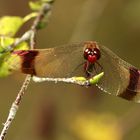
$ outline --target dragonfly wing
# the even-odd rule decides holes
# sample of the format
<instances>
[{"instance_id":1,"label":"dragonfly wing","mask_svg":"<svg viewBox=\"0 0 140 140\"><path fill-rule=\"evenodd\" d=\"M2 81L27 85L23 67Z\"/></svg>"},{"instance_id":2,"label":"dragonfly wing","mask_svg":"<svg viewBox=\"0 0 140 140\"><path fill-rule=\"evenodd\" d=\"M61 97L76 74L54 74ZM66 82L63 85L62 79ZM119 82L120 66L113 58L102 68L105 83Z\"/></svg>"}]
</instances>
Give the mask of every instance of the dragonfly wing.
<instances>
[{"instance_id":1,"label":"dragonfly wing","mask_svg":"<svg viewBox=\"0 0 140 140\"><path fill-rule=\"evenodd\" d=\"M65 45L65 46L48 49L41 50L37 50L39 51L39 54L36 56L34 64L35 64L36 75L40 77L64 77L77 76L81 76L82 73L84 73L83 68L82 69L83 65L82 64L84 63L83 52L84 43L81 43L79 44ZM79 73L76 74L74 71L78 68L78 69L80 69L81 74ZM78 67L80 65L82 66L79 68Z\"/></svg>"},{"instance_id":2,"label":"dragonfly wing","mask_svg":"<svg viewBox=\"0 0 140 140\"><path fill-rule=\"evenodd\" d=\"M18 70L22 68L20 66L22 65L20 65L21 61L20 57L17 55L12 55L12 54L8 52L6 55L5 53L6 57L2 60L2 64L9 69L9 72L12 72L14 70Z\"/></svg>"},{"instance_id":3,"label":"dragonfly wing","mask_svg":"<svg viewBox=\"0 0 140 140\"><path fill-rule=\"evenodd\" d=\"M138 82L138 78L136 78L136 74L139 78L139 75L136 68L130 64L126 62L120 58L110 50L107 48L103 46L99 46L101 53L101 57L99 61L100 64L103 68L104 73L104 77L101 79L97 85L100 89L107 93L117 95L115 96L120 96L126 99L130 100L134 99L134 97L137 93L138 91L139 93L137 86ZM129 96L134 96L132 97ZM123 96L124 95L126 96Z\"/></svg>"}]
</instances>

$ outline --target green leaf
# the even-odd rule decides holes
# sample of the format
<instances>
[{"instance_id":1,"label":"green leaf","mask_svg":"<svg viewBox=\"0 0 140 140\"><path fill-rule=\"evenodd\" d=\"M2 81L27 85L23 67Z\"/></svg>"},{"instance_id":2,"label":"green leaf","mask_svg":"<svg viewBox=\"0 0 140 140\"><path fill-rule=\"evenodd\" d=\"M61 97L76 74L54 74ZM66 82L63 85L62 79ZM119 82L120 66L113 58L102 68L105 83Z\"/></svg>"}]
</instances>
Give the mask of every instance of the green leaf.
<instances>
[{"instance_id":1,"label":"green leaf","mask_svg":"<svg viewBox=\"0 0 140 140\"><path fill-rule=\"evenodd\" d=\"M27 15L23 18L24 23L37 16L38 14L38 12L33 12Z\"/></svg>"},{"instance_id":2,"label":"green leaf","mask_svg":"<svg viewBox=\"0 0 140 140\"><path fill-rule=\"evenodd\" d=\"M104 72L102 72L94 76L89 79L87 79L84 77L73 77L74 79L77 83L82 83L80 84L84 83L85 85L85 82L89 84L87 85L93 85L98 83L103 76L104 74Z\"/></svg>"},{"instance_id":3,"label":"green leaf","mask_svg":"<svg viewBox=\"0 0 140 140\"><path fill-rule=\"evenodd\" d=\"M41 6L42 6L42 2L40 1L35 1L37 2L30 1L29 4L29 8L30 6L31 10L36 11L40 10Z\"/></svg>"},{"instance_id":4,"label":"green leaf","mask_svg":"<svg viewBox=\"0 0 140 140\"><path fill-rule=\"evenodd\" d=\"M7 36L11 37L15 35L19 29L23 24L24 23L23 18L16 16L5 16L1 18L0 19L0 35Z\"/></svg>"},{"instance_id":5,"label":"green leaf","mask_svg":"<svg viewBox=\"0 0 140 140\"><path fill-rule=\"evenodd\" d=\"M9 52L5 52L7 53L0 53L0 77L5 77L11 74L12 70L17 68L16 65L16 64L20 61L18 56L14 55L10 55L12 54ZM15 50L28 50L29 48L28 44L27 42L24 42L20 43L17 47L16 45ZM15 64L15 67L12 66L14 66Z\"/></svg>"},{"instance_id":6,"label":"green leaf","mask_svg":"<svg viewBox=\"0 0 140 140\"><path fill-rule=\"evenodd\" d=\"M103 76L104 74L104 72L99 73L98 75L96 75L93 77L89 79L89 83L90 85L97 84Z\"/></svg>"},{"instance_id":7,"label":"green leaf","mask_svg":"<svg viewBox=\"0 0 140 140\"><path fill-rule=\"evenodd\" d=\"M42 21L38 24L37 29L42 29L46 27L47 23L46 21Z\"/></svg>"},{"instance_id":8,"label":"green leaf","mask_svg":"<svg viewBox=\"0 0 140 140\"><path fill-rule=\"evenodd\" d=\"M53 3L55 1L53 0L41 0L42 2L47 3Z\"/></svg>"},{"instance_id":9,"label":"green leaf","mask_svg":"<svg viewBox=\"0 0 140 140\"><path fill-rule=\"evenodd\" d=\"M36 11L40 10L43 4L46 3L53 3L55 1L53 0L38 0L40 1L37 1L33 2L35 1L30 1L29 4L30 9L34 11Z\"/></svg>"},{"instance_id":10,"label":"green leaf","mask_svg":"<svg viewBox=\"0 0 140 140\"><path fill-rule=\"evenodd\" d=\"M13 44L15 39L10 37L2 36L0 38L0 53L2 53L6 48L12 44Z\"/></svg>"},{"instance_id":11,"label":"green leaf","mask_svg":"<svg viewBox=\"0 0 140 140\"><path fill-rule=\"evenodd\" d=\"M27 50L31 47L29 47L27 42L24 42L20 43L20 44L16 46L14 50Z\"/></svg>"},{"instance_id":12,"label":"green leaf","mask_svg":"<svg viewBox=\"0 0 140 140\"><path fill-rule=\"evenodd\" d=\"M41 29L45 28L49 20L49 14L45 15L44 17L39 23L37 27L37 29Z\"/></svg>"},{"instance_id":13,"label":"green leaf","mask_svg":"<svg viewBox=\"0 0 140 140\"><path fill-rule=\"evenodd\" d=\"M85 82L87 79L84 77L73 77L75 81L79 81L77 82L81 81L79 82Z\"/></svg>"}]
</instances>

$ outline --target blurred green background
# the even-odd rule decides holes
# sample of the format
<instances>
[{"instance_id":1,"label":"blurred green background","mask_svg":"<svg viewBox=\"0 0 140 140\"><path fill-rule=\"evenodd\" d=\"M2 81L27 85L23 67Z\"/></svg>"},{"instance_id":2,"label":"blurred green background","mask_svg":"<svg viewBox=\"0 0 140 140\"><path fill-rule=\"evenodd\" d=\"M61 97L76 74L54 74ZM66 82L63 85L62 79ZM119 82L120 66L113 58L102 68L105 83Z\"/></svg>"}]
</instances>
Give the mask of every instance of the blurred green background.
<instances>
[{"instance_id":1,"label":"blurred green background","mask_svg":"<svg viewBox=\"0 0 140 140\"><path fill-rule=\"evenodd\" d=\"M86 88L75 85L60 83L55 84L53 83L39 83L39 84L31 82L15 119L8 132L7 139L22 140L26 139L31 140L134 140L138 140L140 133L140 105L135 103L126 101L122 99L102 93L95 87ZM54 4L50 21L46 28L38 32L37 39L37 48L44 48L56 46L73 42L78 42L84 40L94 40L108 47L125 60L138 67L140 67L139 61L140 57L139 53L140 51L140 0L56 0ZM18 73L6 78L0 79L0 129L2 129L2 123L5 122L9 109L17 94L24 79L25 75ZM29 0L16 0L12 1L8 0L0 0L0 16L9 15L13 15L24 16L30 12L28 5ZM30 27L30 23L23 27L19 35L20 35Z\"/></svg>"}]
</instances>

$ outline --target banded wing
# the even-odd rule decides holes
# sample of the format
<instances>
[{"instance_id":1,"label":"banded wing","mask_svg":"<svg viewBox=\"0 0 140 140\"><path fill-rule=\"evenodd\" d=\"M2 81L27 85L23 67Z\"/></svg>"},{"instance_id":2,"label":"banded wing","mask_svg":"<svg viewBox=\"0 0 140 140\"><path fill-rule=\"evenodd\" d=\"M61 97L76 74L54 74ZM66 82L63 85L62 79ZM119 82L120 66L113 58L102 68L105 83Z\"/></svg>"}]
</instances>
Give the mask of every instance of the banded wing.
<instances>
[{"instance_id":1,"label":"banded wing","mask_svg":"<svg viewBox=\"0 0 140 140\"><path fill-rule=\"evenodd\" d=\"M17 51L13 52L13 55L18 58L16 62L12 64L12 68L21 70L23 73L37 75L35 76L42 77L52 77L56 78L60 77L85 76L87 76L86 70L84 70L84 65L86 60L85 60L83 55L85 47L86 46L90 46L90 48L98 48L101 54L101 55L100 59L95 62L95 64L91 64L92 67L90 68L91 76L101 73L103 70L104 74L104 75L97 85L103 91L114 95L119 96L128 100L133 100L137 102L140 102L140 71L138 70L133 66L123 60L107 48L103 46L99 46L96 42L85 42L76 44L69 45L65 45L61 47L52 48L44 49L40 49L24 51ZM11 63L8 64L11 65Z\"/></svg>"},{"instance_id":2,"label":"banded wing","mask_svg":"<svg viewBox=\"0 0 140 140\"><path fill-rule=\"evenodd\" d=\"M102 90L105 92L107 92L114 95L119 96L128 100L133 100L137 102L139 102L140 100L140 75L139 70L138 70L133 66L120 58L110 50L107 48L103 46L99 46L99 48L101 52L101 57L99 61L98 61L102 67L104 72L104 76L103 77L99 82L97 86ZM97 64L96 66L98 67Z\"/></svg>"},{"instance_id":3,"label":"banded wing","mask_svg":"<svg viewBox=\"0 0 140 140\"><path fill-rule=\"evenodd\" d=\"M85 61L83 57L83 51L84 43L79 43L77 44L65 45L60 47L44 49L39 49L23 51L24 50L12 52L14 53L12 54L17 56L15 57L20 57L20 60L16 63L12 64L12 66L13 68L21 70L23 73L37 75L35 76L42 77L53 77L55 78L62 77L81 76L82 72L84 75L84 70L83 65L84 61Z\"/></svg>"}]
</instances>

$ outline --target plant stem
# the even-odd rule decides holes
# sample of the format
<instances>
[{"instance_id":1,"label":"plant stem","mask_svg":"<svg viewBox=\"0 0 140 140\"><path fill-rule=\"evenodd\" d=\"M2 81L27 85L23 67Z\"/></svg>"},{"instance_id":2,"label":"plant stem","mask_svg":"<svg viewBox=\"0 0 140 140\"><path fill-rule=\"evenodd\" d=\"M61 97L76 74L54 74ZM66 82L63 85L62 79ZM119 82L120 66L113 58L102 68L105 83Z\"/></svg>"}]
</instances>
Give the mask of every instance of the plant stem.
<instances>
[{"instance_id":1,"label":"plant stem","mask_svg":"<svg viewBox=\"0 0 140 140\"><path fill-rule=\"evenodd\" d=\"M4 140L7 134L9 128L11 124L14 119L19 108L19 106L22 100L26 90L30 82L32 76L31 75L27 75L21 87L20 91L19 91L15 100L12 104L12 105L9 112L8 116L0 135L0 140ZM25 32L23 36L11 46L10 50L12 51L16 45L17 45L22 42L26 40L30 40L30 45L31 49L34 49L35 47L35 36L37 32L38 28L37 28L39 24L47 13L50 11L51 7L51 5L47 3L43 5L41 9L38 13L38 15L35 19L32 26L31 27L29 31Z\"/></svg>"},{"instance_id":2,"label":"plant stem","mask_svg":"<svg viewBox=\"0 0 140 140\"><path fill-rule=\"evenodd\" d=\"M88 86L97 84L103 76L104 74L104 72L102 72L98 74L88 79L87 79L84 77L78 77L64 78L42 78L34 76L32 77L34 78L32 78L34 82L53 82L57 83L58 82L62 82L76 84L82 86Z\"/></svg>"}]
</instances>

